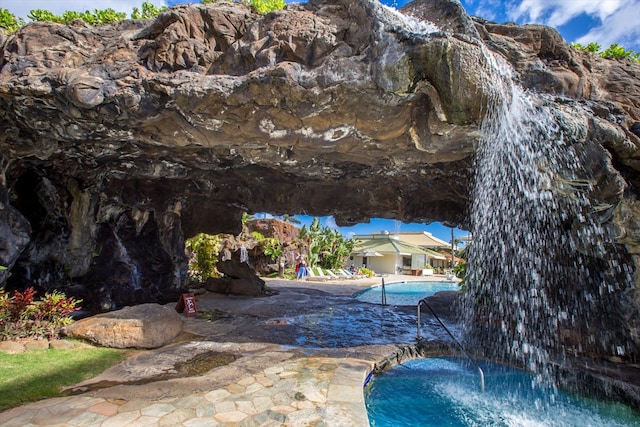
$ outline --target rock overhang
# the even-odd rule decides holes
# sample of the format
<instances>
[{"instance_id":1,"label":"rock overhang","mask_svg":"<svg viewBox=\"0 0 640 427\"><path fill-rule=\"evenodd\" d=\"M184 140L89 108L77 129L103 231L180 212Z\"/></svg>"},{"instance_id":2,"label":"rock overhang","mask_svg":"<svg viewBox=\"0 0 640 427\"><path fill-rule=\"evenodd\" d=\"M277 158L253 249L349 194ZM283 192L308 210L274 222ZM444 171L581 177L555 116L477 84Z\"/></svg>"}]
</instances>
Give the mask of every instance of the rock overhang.
<instances>
[{"instance_id":1,"label":"rock overhang","mask_svg":"<svg viewBox=\"0 0 640 427\"><path fill-rule=\"evenodd\" d=\"M175 6L151 21L127 21L104 27L34 23L3 40L0 73L0 110L6 131L0 138L5 184L0 202L28 216L26 200L49 214L33 218L30 256L23 256L23 278L33 273L28 265L50 258L61 278L66 264L73 280L92 281L115 264L126 266L117 283L136 281L136 299L149 300L157 294L148 289L175 289L185 267L183 240L199 232L239 232L242 212L300 213L335 216L338 224L347 225L378 217L420 222L440 221L466 226L474 152L487 102L490 78L483 70L483 40L510 60L531 90L545 94L548 103L557 103L578 143L596 144L598 155L614 159L592 163L603 184L602 197L609 203L621 202L626 181L636 181L637 137L627 129L639 116L634 103L640 84L632 79L629 95L601 90L604 71L630 68L584 57L570 50L553 29L503 26L469 18L454 1L412 2L404 12L436 21L442 30L421 35L399 15L372 1L324 0L289 7L284 11L260 17L240 2ZM165 254L155 263L141 260L146 252L132 247L162 248ZM25 246L22 242L0 262L12 266ZM158 278L159 264L170 263L175 277ZM63 224L56 238L42 236L54 224ZM15 185L28 172L31 187ZM110 293L106 284L99 291Z\"/></svg>"}]
</instances>

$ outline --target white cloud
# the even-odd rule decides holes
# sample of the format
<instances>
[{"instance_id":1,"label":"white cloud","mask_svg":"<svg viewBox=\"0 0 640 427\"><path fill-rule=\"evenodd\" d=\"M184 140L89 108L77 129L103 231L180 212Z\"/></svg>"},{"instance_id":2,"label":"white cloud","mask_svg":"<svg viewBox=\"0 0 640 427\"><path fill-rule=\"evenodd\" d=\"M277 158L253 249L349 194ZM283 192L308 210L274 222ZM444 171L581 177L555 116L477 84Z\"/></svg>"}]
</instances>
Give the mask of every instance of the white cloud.
<instances>
[{"instance_id":1,"label":"white cloud","mask_svg":"<svg viewBox=\"0 0 640 427\"><path fill-rule=\"evenodd\" d=\"M491 21L499 21L499 11L505 7L502 4L502 0L468 0L464 3L467 5L467 12L472 15L478 16Z\"/></svg>"},{"instance_id":2,"label":"white cloud","mask_svg":"<svg viewBox=\"0 0 640 427\"><path fill-rule=\"evenodd\" d=\"M66 11L73 11L82 12L87 10L92 11L95 9L103 10L109 8L113 9L118 12L126 12L128 17L135 6L140 8L144 0L100 0L99 2L87 0L31 0L27 1L23 0L3 0L0 7L8 10L16 16L24 19L28 22L27 16L29 11L39 9L47 10L55 14L60 15ZM168 4L163 0L148 0L156 6L163 6Z\"/></svg>"},{"instance_id":3,"label":"white cloud","mask_svg":"<svg viewBox=\"0 0 640 427\"><path fill-rule=\"evenodd\" d=\"M640 51L640 0L631 3L605 18L600 26L593 28L587 33L579 38L576 42L584 44L595 41L601 45L603 49L614 43L618 43L626 48L630 48L637 47L633 50Z\"/></svg>"},{"instance_id":4,"label":"white cloud","mask_svg":"<svg viewBox=\"0 0 640 427\"><path fill-rule=\"evenodd\" d=\"M583 29L582 34L576 41L580 43L598 42L603 49L614 43L637 50L640 45L640 0L523 0L508 7L508 17L519 23L537 23L557 27L567 24L571 24L572 20L584 14L599 22L594 27Z\"/></svg>"},{"instance_id":5,"label":"white cloud","mask_svg":"<svg viewBox=\"0 0 640 427\"><path fill-rule=\"evenodd\" d=\"M518 4L508 7L508 14L509 18L522 23L539 23L555 27L565 24L583 13L603 21L620 10L634 4L637 6L640 0L523 0ZM635 16L637 21L640 19L636 8Z\"/></svg>"}]
</instances>

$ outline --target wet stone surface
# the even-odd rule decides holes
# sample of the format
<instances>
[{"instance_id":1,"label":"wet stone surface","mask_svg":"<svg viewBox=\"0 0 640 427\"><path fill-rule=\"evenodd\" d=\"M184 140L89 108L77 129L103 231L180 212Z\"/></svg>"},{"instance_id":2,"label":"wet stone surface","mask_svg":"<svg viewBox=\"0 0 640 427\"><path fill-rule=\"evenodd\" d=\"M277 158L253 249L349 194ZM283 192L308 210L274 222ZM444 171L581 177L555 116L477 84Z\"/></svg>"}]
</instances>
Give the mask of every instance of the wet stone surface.
<instances>
[{"instance_id":1,"label":"wet stone surface","mask_svg":"<svg viewBox=\"0 0 640 427\"><path fill-rule=\"evenodd\" d=\"M208 312L227 313L227 317L219 314L219 319L210 324L219 332L214 335L207 335L206 328L198 323L199 319L189 320L189 327L193 331L199 331L209 339L217 341L229 339L242 342L265 342L313 348L343 348L356 346L397 344L404 345L414 342L416 338L417 316L416 306L385 306L357 301L350 295L331 295L314 288L283 287L277 295L254 299L231 297L208 294L201 296L198 305ZM446 334L432 317L423 310L421 335L427 339L446 340ZM451 298L437 302L438 312L451 319ZM449 320L448 325L455 329L455 324ZM351 289L346 285L346 293Z\"/></svg>"}]
</instances>

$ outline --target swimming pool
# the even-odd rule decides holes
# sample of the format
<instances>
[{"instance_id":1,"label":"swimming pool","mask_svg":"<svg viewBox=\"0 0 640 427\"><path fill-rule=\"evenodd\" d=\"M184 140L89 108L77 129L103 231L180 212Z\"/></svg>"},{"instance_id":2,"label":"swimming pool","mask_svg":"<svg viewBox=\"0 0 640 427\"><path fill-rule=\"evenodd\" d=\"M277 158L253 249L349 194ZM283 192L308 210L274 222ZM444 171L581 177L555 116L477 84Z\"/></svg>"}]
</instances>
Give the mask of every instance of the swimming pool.
<instances>
[{"instance_id":1,"label":"swimming pool","mask_svg":"<svg viewBox=\"0 0 640 427\"><path fill-rule=\"evenodd\" d=\"M370 424L375 427L430 426L500 426L571 427L606 426L640 426L640 416L624 405L607 403L538 386L532 387L534 376L524 371L489 362L478 361L485 374L486 388L484 394L480 390L479 373L466 360L453 357L413 359L373 377L365 390L365 398Z\"/></svg>"},{"instance_id":2,"label":"swimming pool","mask_svg":"<svg viewBox=\"0 0 640 427\"><path fill-rule=\"evenodd\" d=\"M432 281L412 281L410 282L399 282L386 284L385 288L387 304L394 305L417 305L420 300L425 297L430 296L440 291L458 291L459 287L457 282L447 281L438 282ZM354 297L360 301L372 303L381 304L382 298L382 285L377 285L354 294Z\"/></svg>"}]
</instances>

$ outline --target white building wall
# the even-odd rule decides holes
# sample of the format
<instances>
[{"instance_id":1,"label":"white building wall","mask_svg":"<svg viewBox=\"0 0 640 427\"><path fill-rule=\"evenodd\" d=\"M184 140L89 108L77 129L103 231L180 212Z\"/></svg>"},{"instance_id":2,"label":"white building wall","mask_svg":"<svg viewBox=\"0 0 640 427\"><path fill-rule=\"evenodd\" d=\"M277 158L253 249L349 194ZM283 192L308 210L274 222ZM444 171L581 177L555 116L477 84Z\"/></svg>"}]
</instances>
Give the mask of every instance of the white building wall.
<instances>
[{"instance_id":1,"label":"white building wall","mask_svg":"<svg viewBox=\"0 0 640 427\"><path fill-rule=\"evenodd\" d=\"M384 256L371 257L367 257L367 263L366 267L372 270L376 273L389 274L396 274L396 266L399 265L401 266L402 261L401 256L398 262L398 257L394 255L382 255ZM358 256L354 256L352 263L359 269L363 264L363 258Z\"/></svg>"}]
</instances>

